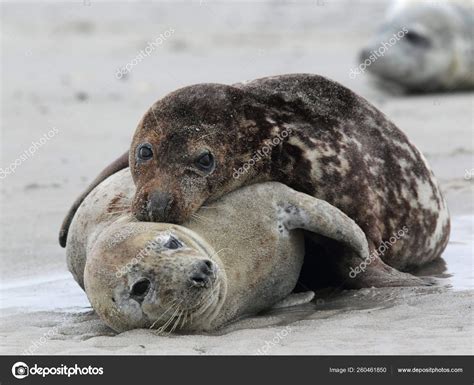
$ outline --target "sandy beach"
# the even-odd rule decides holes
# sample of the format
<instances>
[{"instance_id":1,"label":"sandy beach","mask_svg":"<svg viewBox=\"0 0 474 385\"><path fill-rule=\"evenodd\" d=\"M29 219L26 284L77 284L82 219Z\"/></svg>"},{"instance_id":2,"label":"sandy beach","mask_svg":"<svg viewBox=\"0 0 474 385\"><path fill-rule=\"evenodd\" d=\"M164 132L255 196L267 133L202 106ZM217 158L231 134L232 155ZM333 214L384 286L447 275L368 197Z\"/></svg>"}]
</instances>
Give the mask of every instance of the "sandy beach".
<instances>
[{"instance_id":1,"label":"sandy beach","mask_svg":"<svg viewBox=\"0 0 474 385\"><path fill-rule=\"evenodd\" d=\"M163 2L92 2L1 3L2 30L0 166L3 170L13 164L12 172L0 179L0 353L5 354L418 354L473 354L474 162L473 93L412 96L392 95L377 89L366 73L350 79L349 70L357 65L357 52L373 32L384 13L387 3L376 1L349 1L267 2L249 3L225 1ZM451 239L441 262L417 273L437 278L437 286L426 288L365 289L357 291L322 290L310 305L269 312L240 321L214 335L186 335L158 336L147 330L135 330L118 335L104 325L93 312L86 297L67 270L65 252L57 241L60 224L71 203L104 166L128 148L134 129L146 109L159 98L181 86L204 82L232 83L264 76L300 72L316 73L334 79L365 97L394 121L423 152L439 180L450 210L452 222ZM131 62L138 52L162 34L162 42L148 57L131 67L129 74L117 77L117 69ZM36 142L34 155L21 157Z\"/></svg>"}]
</instances>

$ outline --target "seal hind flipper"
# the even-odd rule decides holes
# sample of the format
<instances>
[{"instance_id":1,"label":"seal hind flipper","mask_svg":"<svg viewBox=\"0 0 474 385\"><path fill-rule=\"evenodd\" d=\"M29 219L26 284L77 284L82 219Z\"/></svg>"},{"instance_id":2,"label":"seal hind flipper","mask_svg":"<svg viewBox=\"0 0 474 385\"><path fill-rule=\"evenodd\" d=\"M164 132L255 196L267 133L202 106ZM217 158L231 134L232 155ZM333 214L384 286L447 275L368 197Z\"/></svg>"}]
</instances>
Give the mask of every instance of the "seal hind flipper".
<instances>
[{"instance_id":1,"label":"seal hind flipper","mask_svg":"<svg viewBox=\"0 0 474 385\"><path fill-rule=\"evenodd\" d=\"M400 287L423 286L432 286L433 282L428 279L417 277L409 273L402 272L386 264L377 256L371 256L371 261L360 273L353 277L350 274L351 268L353 268L360 265L360 260L356 260L348 256L343 257L345 263L340 273L345 275L344 285L346 288L357 289L369 287Z\"/></svg>"},{"instance_id":2,"label":"seal hind flipper","mask_svg":"<svg viewBox=\"0 0 474 385\"><path fill-rule=\"evenodd\" d=\"M62 248L66 247L68 231L71 223L77 210L83 201L95 187L96 187L103 181L110 176L123 169L127 168L129 165L129 153L128 151L122 155L105 168L94 180L87 188L75 201L69 210L67 214L62 223L59 235L59 243Z\"/></svg>"}]
</instances>

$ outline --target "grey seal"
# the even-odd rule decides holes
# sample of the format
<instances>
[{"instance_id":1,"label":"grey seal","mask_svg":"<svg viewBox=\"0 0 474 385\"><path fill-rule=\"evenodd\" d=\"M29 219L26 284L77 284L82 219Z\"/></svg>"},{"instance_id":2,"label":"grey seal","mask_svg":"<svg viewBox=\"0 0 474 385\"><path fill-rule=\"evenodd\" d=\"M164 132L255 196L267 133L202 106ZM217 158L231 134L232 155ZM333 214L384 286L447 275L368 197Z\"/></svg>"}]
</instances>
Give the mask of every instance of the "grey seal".
<instances>
[{"instance_id":1,"label":"grey seal","mask_svg":"<svg viewBox=\"0 0 474 385\"><path fill-rule=\"evenodd\" d=\"M472 1L397 1L389 11L386 19L379 28L376 34L363 50L360 55L360 62L370 64L365 67L370 74L381 80L387 85L396 85L404 92L425 92L467 90L474 90L474 48L472 40L474 33L474 15Z\"/></svg>"}]
</instances>

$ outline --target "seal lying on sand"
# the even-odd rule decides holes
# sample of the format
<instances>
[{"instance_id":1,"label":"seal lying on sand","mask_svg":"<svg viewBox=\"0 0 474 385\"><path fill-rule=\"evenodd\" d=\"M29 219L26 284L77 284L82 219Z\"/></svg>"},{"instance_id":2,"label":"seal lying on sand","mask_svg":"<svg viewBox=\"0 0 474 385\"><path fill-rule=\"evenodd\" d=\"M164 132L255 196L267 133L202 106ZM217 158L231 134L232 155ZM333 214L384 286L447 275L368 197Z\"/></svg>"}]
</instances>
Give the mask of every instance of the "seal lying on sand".
<instances>
[{"instance_id":1,"label":"seal lying on sand","mask_svg":"<svg viewBox=\"0 0 474 385\"><path fill-rule=\"evenodd\" d=\"M450 226L448 211L437 182L422 155L403 133L379 111L365 100L339 84L319 76L299 74L265 78L232 86L216 84L200 84L179 89L155 103L139 123L131 147L129 161L136 188L132 211L140 221L184 223L206 202L211 202L240 187L263 181L278 181L296 190L325 201L341 210L356 222L365 233L371 253L377 250L383 242L404 228L408 228L410 236L390 247L384 256L384 261L399 270L429 262L440 256L448 241ZM388 281L374 262L367 270L360 285L386 286ZM67 229L77 207L90 190L107 175L105 171L76 202L64 221L60 236L61 245L66 245ZM123 156L108 169L115 170L125 163Z\"/></svg>"},{"instance_id":2,"label":"seal lying on sand","mask_svg":"<svg viewBox=\"0 0 474 385\"><path fill-rule=\"evenodd\" d=\"M384 81L398 85L407 92L423 92L474 89L474 48L472 40L474 33L474 15L472 1L421 1L407 0L397 2L388 14L387 19L380 28L377 34L361 53L360 58L360 63L370 63L365 67L369 72ZM397 39L395 35L404 35L401 39Z\"/></svg>"},{"instance_id":3,"label":"seal lying on sand","mask_svg":"<svg viewBox=\"0 0 474 385\"><path fill-rule=\"evenodd\" d=\"M102 183L87 197L79 209L71 226L67 250L68 266L76 280L85 289L93 307L104 321L116 331L153 326L161 330L176 328L190 331L215 329L234 319L270 308L280 301L289 305L301 301L311 300L313 292L295 294L287 300L298 280L305 252L302 229L318 235L322 240L333 240L358 257L359 263L368 257L368 245L363 232L352 220L335 207L276 182L257 184L240 189L225 196L210 207L202 208L194 219L183 226L160 223L138 222L129 214L135 188L128 169L119 172ZM388 281L398 275L411 277L413 285L422 283L421 279L392 270L392 274L385 274ZM337 260L338 255L318 256L309 254L306 258L322 257ZM346 264L341 263L342 274L348 280Z\"/></svg>"}]
</instances>

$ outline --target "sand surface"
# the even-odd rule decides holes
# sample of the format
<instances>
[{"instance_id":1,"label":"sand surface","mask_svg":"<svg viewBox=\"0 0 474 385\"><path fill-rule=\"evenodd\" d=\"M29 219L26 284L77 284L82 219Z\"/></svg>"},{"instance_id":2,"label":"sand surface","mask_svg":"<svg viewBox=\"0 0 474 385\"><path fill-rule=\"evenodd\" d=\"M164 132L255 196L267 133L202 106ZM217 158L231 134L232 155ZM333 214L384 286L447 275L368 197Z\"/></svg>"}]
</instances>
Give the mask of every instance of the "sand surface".
<instances>
[{"instance_id":1,"label":"sand surface","mask_svg":"<svg viewBox=\"0 0 474 385\"><path fill-rule=\"evenodd\" d=\"M319 1L290 3L192 2L187 3L131 2L39 3L1 2L2 23L0 168L6 168L43 135L54 129L58 131L28 159L20 162L14 173L1 180L0 201L0 353L8 354L260 354L473 354L473 349L474 159L473 94L469 93L405 97L387 94L376 89L366 74L351 80L348 72L357 65L357 51L368 38L385 10L385 2ZM66 269L65 251L58 246L57 237L62 218L74 198L108 162L127 149L138 120L153 101L178 87L199 82L232 83L257 77L293 72L313 72L333 78L364 96L391 118L424 153L441 183L451 211L453 226L450 243L444 254L446 271L437 266L420 273L439 277L435 288L369 289L358 291L326 291L318 293L314 302L301 307L276 311L239 322L217 335L157 336L143 329L117 335L103 325L90 308L86 297ZM174 32L148 57L133 67L130 74L119 81L115 76L117 68L129 63L148 42L171 28Z\"/></svg>"}]
</instances>

